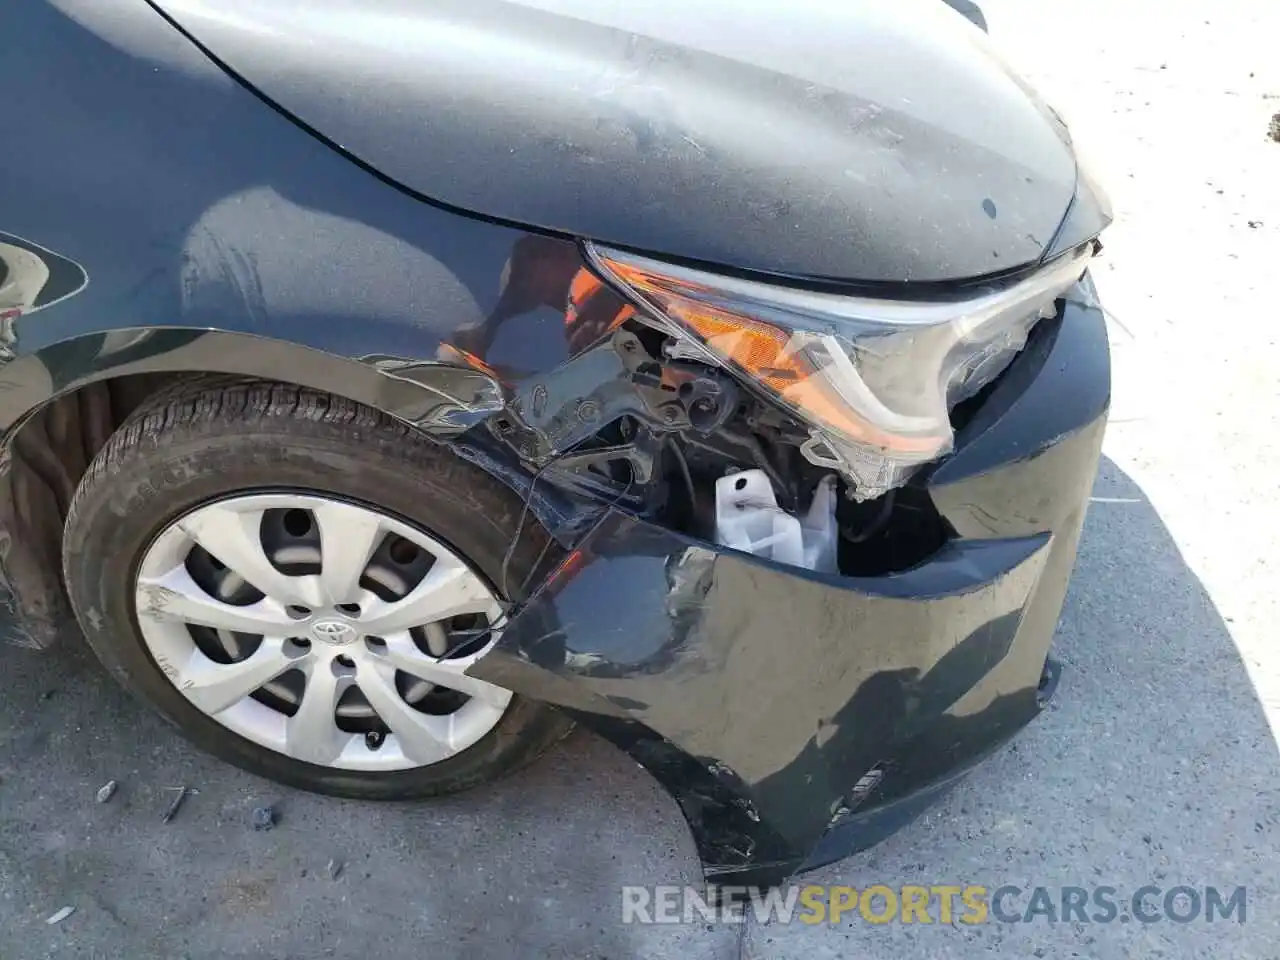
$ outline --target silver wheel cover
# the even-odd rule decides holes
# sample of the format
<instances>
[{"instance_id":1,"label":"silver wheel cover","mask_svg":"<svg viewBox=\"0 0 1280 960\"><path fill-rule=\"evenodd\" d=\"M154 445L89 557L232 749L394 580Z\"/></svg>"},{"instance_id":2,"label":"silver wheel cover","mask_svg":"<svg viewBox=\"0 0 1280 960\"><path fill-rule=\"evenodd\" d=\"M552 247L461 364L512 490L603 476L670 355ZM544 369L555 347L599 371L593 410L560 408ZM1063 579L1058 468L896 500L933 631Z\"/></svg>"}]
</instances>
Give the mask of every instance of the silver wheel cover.
<instances>
[{"instance_id":1,"label":"silver wheel cover","mask_svg":"<svg viewBox=\"0 0 1280 960\"><path fill-rule=\"evenodd\" d=\"M499 722L511 699L511 692L468 676L465 671L499 639L495 629L480 649L448 650L448 626L458 618L481 617L489 626L498 624L504 610L494 593L470 566L447 547L413 527L368 508L317 495L265 494L234 497L199 507L164 529L144 554L136 580L136 613L141 635L155 663L189 702L232 732L296 760L345 770L392 771L434 764L471 747ZM307 514L319 555L319 572L285 573L263 543L266 519L299 518ZM386 598L368 587L372 559L389 548L430 565L402 596ZM195 580L188 566L194 552L231 572L261 598L252 602L226 603ZM249 649L242 657L210 649L207 637L213 632ZM457 709L428 711L421 704L436 692ZM362 716L377 730L352 730L347 716ZM286 688L299 691L290 704L267 692Z\"/></svg>"}]
</instances>

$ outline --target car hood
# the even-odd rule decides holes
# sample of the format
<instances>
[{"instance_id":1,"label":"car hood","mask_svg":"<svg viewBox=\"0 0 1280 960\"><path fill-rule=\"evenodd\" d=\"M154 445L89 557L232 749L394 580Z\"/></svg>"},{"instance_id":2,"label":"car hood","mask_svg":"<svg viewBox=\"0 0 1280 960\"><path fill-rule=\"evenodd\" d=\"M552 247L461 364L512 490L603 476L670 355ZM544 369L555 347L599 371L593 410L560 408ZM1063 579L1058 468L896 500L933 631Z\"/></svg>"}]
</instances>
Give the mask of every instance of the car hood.
<instances>
[{"instance_id":1,"label":"car hood","mask_svg":"<svg viewBox=\"0 0 1280 960\"><path fill-rule=\"evenodd\" d=\"M745 4L738 0L649 0L643 3L576 0L158 0L156 5L227 68L301 122L377 172L428 199L476 214L655 253L770 274L847 281L948 281L988 275L1033 263L1043 257L1072 199L1077 169L1062 123L1000 62L983 33L938 0L798 0Z\"/></svg>"}]
</instances>

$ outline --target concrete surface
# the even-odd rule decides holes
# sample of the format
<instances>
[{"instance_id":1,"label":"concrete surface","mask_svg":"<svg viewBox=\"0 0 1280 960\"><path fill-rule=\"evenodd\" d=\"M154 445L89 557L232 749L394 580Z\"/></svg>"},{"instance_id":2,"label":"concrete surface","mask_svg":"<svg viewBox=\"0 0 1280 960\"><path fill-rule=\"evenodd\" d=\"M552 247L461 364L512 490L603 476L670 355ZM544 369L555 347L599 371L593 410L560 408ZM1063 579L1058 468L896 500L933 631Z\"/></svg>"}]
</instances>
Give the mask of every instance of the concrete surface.
<instances>
[{"instance_id":1,"label":"concrete surface","mask_svg":"<svg viewBox=\"0 0 1280 960\"><path fill-rule=\"evenodd\" d=\"M698 876L693 848L673 803L624 757L588 735L576 734L535 768L488 790L434 805L386 806L330 801L282 789L201 756L116 689L78 647L45 657L1 649L5 708L0 714L0 958L607 957L1160 957L1271 958L1280 956L1280 752L1280 650L1276 649L1280 452L1280 144L1265 140L1269 118L1280 110L1280 5L1271 0L1036 0L989 0L985 4L995 37L1068 118L1110 186L1120 214L1096 276L1115 321L1116 401L1099 481L1056 646L1067 668L1054 708L924 819L870 853L819 872L820 883L1080 885L1248 887L1247 922L891 926L707 925L636 928L619 923L621 883L688 883ZM249 829L250 810L262 802L278 802L282 821L268 834ZM169 826L159 821L176 784L199 789ZM93 791L110 777L122 782L112 803L95 805ZM43 921L65 904L77 911L55 927ZM346 863L336 881L325 875L331 857Z\"/></svg>"}]
</instances>

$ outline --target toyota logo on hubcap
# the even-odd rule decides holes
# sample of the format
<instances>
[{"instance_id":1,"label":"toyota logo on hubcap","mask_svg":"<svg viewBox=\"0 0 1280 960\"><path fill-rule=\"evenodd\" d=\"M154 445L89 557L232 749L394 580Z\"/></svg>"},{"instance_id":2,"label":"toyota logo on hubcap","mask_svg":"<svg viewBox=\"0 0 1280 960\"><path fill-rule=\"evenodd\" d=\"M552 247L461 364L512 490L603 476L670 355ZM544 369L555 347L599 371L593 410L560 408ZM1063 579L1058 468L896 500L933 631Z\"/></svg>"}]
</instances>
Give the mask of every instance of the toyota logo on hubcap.
<instances>
[{"instance_id":1,"label":"toyota logo on hubcap","mask_svg":"<svg viewBox=\"0 0 1280 960\"><path fill-rule=\"evenodd\" d=\"M351 643L356 637L356 632L351 625L337 620L323 620L312 624L311 632L315 639L327 644L336 645L345 645Z\"/></svg>"}]
</instances>

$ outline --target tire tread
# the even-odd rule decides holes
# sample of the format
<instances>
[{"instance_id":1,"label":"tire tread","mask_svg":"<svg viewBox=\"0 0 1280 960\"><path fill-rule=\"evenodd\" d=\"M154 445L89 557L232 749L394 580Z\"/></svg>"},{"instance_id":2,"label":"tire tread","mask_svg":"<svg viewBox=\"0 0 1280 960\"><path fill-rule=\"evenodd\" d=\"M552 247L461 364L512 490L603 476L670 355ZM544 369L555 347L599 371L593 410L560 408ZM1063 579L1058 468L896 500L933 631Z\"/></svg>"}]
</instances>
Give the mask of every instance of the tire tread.
<instances>
[{"instance_id":1,"label":"tire tread","mask_svg":"<svg viewBox=\"0 0 1280 960\"><path fill-rule=\"evenodd\" d=\"M127 417L89 466L72 499L65 528L63 555L64 578L90 646L118 680L176 725L185 709L155 685L160 672L141 649L134 625L116 613L104 618L115 589L88 582L111 560L99 531L107 514L118 527L134 502L181 484L183 474L219 445L235 446L239 438L263 437L273 444L300 445L330 458L354 449L412 477L425 499L441 496L466 513L469 523L491 527L482 543L508 543L515 530L525 527L511 559L513 571L531 571L549 546L547 533L536 523L521 524L522 504L515 492L450 450L385 413L342 397L291 384L216 374L181 380L162 387ZM434 766L384 776L382 784L348 773L287 761L282 763L247 759L243 748L230 748L213 733L184 730L195 742L237 764L303 788L344 796L388 800L452 793L511 772L533 761L572 730L572 721L560 712L517 695L508 716L482 742L454 759L479 751L474 762L454 767L444 780L432 780ZM249 444L238 462L261 467L266 456ZM184 460L173 447L196 452Z\"/></svg>"}]
</instances>

